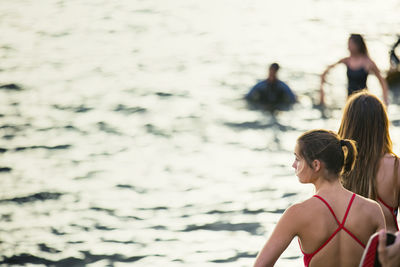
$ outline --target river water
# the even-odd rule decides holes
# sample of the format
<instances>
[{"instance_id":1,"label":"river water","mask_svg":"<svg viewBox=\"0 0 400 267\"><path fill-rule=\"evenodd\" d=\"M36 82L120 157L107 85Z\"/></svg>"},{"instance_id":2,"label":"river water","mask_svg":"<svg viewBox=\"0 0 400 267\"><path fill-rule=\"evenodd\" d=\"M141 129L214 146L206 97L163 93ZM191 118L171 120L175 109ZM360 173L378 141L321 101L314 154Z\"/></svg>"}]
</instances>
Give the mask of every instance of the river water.
<instances>
[{"instance_id":1,"label":"river water","mask_svg":"<svg viewBox=\"0 0 400 267\"><path fill-rule=\"evenodd\" d=\"M0 4L0 84L9 86L0 88L0 171L0 252L2 265L22 264L69 266L155 266L249 266L284 210L290 205L313 194L312 186L299 184L291 167L296 136L313 127L337 130L346 93L344 68L340 67L331 73L326 89L329 108L324 116L314 107L320 74L326 65L346 55L346 43L349 32L365 33L371 56L383 71L388 68L388 50L400 28L399 1L347 0L320 1L316 0L281 1L257 0L178 1L132 0L113 1L75 0L12 0ZM249 109L241 98L257 80L264 78L267 64L277 60L281 65L280 77L288 83L299 96L299 102L289 111L272 116L266 112ZM295 240L278 261L277 266L302 266L300 251ZM392 125L391 131L397 153L400 145L400 111L397 104L388 107ZM371 91L381 95L377 79L371 76L368 83Z\"/></svg>"}]
</instances>

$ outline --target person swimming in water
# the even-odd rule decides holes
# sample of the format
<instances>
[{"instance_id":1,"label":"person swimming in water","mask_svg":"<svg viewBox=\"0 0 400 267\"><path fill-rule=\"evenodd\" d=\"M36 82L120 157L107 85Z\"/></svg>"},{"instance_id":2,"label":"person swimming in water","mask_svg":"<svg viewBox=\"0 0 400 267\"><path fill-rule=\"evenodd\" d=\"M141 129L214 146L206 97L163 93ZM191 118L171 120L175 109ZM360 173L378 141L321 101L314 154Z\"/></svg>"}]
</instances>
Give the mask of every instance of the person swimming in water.
<instances>
[{"instance_id":1,"label":"person swimming in water","mask_svg":"<svg viewBox=\"0 0 400 267\"><path fill-rule=\"evenodd\" d=\"M315 188L315 195L300 203L292 205L284 212L263 248L256 257L255 267L266 267L273 266L279 257L295 237L298 237L300 248L304 255L304 266L345 267L358 266L366 244L370 236L381 229L385 229L385 220L381 208L377 202L358 195L344 188L340 182L340 175L352 171L357 155L357 151L354 140L342 139L334 132L325 130L311 130L301 135L297 140L295 151L295 159L292 166L295 170L300 182L313 184Z\"/></svg>"},{"instance_id":2,"label":"person swimming in water","mask_svg":"<svg viewBox=\"0 0 400 267\"><path fill-rule=\"evenodd\" d=\"M323 86L326 80L326 76L330 70L336 66L341 63L345 64L347 68L347 75L348 83L347 88L348 96L356 92L367 88L367 80L369 73L375 74L379 81L381 85L383 93L383 98L386 105L388 105L388 86L386 80L382 76L377 66L374 61L370 58L366 44L363 37L359 34L351 34L348 40L348 49L350 53L350 56L339 60L339 61L333 64L328 66L321 76L320 95L320 101L321 105L325 105L324 95L324 91Z\"/></svg>"},{"instance_id":3,"label":"person swimming in water","mask_svg":"<svg viewBox=\"0 0 400 267\"><path fill-rule=\"evenodd\" d=\"M259 104L273 110L276 109L281 109L290 106L296 102L296 96L287 84L282 81L278 79L278 71L280 68L279 64L275 63L272 63L269 68L268 77L267 79L259 82L246 94L245 99L253 103Z\"/></svg>"}]
</instances>

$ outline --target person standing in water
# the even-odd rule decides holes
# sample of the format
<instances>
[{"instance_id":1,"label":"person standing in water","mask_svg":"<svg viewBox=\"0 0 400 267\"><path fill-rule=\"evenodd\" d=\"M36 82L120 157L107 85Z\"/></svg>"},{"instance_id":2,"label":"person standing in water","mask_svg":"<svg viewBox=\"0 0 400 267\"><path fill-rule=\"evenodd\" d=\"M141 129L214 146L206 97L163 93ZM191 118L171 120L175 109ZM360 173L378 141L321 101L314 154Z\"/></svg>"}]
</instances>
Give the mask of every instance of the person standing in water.
<instances>
[{"instance_id":1,"label":"person standing in water","mask_svg":"<svg viewBox=\"0 0 400 267\"><path fill-rule=\"evenodd\" d=\"M304 266L343 267L357 267L360 261L366 244L370 236L381 229L385 229L385 222L381 207L376 202L355 194L345 189L340 182L339 178L342 173L346 173L352 170L357 154L354 140L341 139L335 132L323 130L313 130L305 133L298 138L295 150L295 160L292 166L295 170L300 182L313 184L315 188L315 195L300 203L292 205L284 212L263 248L256 257L255 267L266 267L273 266L279 257L291 242L293 238L298 237L300 248L304 255Z\"/></svg>"},{"instance_id":2,"label":"person standing in water","mask_svg":"<svg viewBox=\"0 0 400 267\"><path fill-rule=\"evenodd\" d=\"M333 64L328 66L321 76L320 95L320 101L321 105L324 105L324 93L323 86L326 80L326 76L331 69L338 65L342 63L346 65L347 69L347 74L348 84L347 88L349 96L358 91L367 88L367 80L369 73L373 73L378 79L382 88L383 94L383 98L386 105L388 104L388 86L386 80L382 76L379 69L375 63L369 56L367 47L363 37L359 34L351 34L348 40L348 49L350 53L350 56L339 60L339 61Z\"/></svg>"},{"instance_id":3,"label":"person standing in water","mask_svg":"<svg viewBox=\"0 0 400 267\"><path fill-rule=\"evenodd\" d=\"M248 101L259 104L263 105L271 109L278 109L283 108L292 104L296 102L296 97L295 95L286 83L278 79L278 71L280 67L278 63L274 63L270 65L267 79L259 82L247 93L245 97Z\"/></svg>"}]
</instances>

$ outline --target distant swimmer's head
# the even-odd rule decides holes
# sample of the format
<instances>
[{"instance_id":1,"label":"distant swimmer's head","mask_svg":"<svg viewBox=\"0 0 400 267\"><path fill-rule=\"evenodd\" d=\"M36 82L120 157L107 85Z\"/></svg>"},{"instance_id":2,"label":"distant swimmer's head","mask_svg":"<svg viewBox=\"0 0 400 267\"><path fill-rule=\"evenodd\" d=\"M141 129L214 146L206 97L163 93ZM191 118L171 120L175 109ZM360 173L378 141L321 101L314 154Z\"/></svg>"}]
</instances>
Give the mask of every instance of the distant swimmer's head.
<instances>
[{"instance_id":1,"label":"distant swimmer's head","mask_svg":"<svg viewBox=\"0 0 400 267\"><path fill-rule=\"evenodd\" d=\"M362 35L358 34L351 34L348 40L348 48L351 54L355 54L368 55L368 50L366 44Z\"/></svg>"},{"instance_id":2,"label":"distant swimmer's head","mask_svg":"<svg viewBox=\"0 0 400 267\"><path fill-rule=\"evenodd\" d=\"M278 79L277 76L278 70L279 72L280 67L278 63L272 63L269 67L269 71L268 78L270 81L274 81Z\"/></svg>"},{"instance_id":3,"label":"distant swimmer's head","mask_svg":"<svg viewBox=\"0 0 400 267\"><path fill-rule=\"evenodd\" d=\"M297 143L295 149L295 160L292 166L296 170L296 174L299 178L300 182L305 183L310 183L314 182L321 177L328 180L334 180L338 179L340 174L344 172L348 172L352 170L357 154L357 150L354 141L346 139L340 139L338 135L334 132L320 129L308 131L303 134L297 139Z\"/></svg>"}]
</instances>

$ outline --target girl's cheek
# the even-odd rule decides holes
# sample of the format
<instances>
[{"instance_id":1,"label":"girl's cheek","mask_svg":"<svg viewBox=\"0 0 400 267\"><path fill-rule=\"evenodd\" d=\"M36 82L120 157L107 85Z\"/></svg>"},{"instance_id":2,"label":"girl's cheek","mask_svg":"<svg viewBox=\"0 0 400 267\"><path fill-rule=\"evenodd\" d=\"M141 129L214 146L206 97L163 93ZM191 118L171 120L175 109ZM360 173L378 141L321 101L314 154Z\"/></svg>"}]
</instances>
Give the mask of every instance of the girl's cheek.
<instances>
[{"instance_id":1,"label":"girl's cheek","mask_svg":"<svg viewBox=\"0 0 400 267\"><path fill-rule=\"evenodd\" d=\"M303 170L303 166L302 162L298 161L300 162L297 162L296 174L299 174L297 175L301 174L302 170Z\"/></svg>"}]
</instances>

